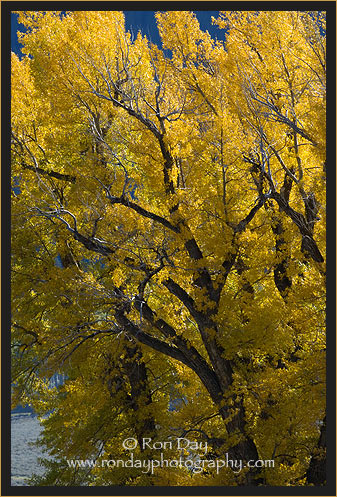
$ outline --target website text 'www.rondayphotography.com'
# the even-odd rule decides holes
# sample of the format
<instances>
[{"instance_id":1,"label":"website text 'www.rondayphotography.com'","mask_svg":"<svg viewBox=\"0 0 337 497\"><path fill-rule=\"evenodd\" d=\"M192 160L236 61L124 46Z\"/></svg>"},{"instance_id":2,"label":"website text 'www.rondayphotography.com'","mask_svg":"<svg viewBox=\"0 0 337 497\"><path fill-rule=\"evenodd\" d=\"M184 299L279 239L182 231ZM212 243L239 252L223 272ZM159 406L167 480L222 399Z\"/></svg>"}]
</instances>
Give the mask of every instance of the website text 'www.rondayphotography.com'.
<instances>
[{"instance_id":1,"label":"website text 'www.rondayphotography.com'","mask_svg":"<svg viewBox=\"0 0 337 497\"><path fill-rule=\"evenodd\" d=\"M223 459L203 459L199 457L193 458L182 457L169 459L164 456L162 451L157 459L140 459L135 457L134 453L131 453L127 459L102 459L98 460L88 459L68 459L67 463L70 468L104 468L113 469L123 467L141 469L142 473L154 474L156 468L175 468L180 469L184 468L196 473L200 473L204 470L209 469L215 469L218 475L223 468L229 468L236 473L240 473L244 467L253 468L274 467L274 460L250 460L246 462L242 460L231 459L226 452Z\"/></svg>"}]
</instances>

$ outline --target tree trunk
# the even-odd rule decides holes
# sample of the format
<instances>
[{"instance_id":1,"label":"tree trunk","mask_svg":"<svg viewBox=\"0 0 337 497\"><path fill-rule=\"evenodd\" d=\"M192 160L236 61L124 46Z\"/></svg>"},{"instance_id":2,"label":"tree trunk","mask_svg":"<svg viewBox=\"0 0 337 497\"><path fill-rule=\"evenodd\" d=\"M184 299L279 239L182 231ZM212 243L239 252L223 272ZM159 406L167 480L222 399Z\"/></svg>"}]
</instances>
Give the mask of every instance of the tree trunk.
<instances>
[{"instance_id":1,"label":"tree trunk","mask_svg":"<svg viewBox=\"0 0 337 497\"><path fill-rule=\"evenodd\" d=\"M123 369L129 381L131 389L131 409L133 410L134 422L134 427L141 452L143 445L143 438L153 438L156 430L155 425L155 421L152 415L139 418L139 416L142 412L142 407L152 404L151 392L149 387L146 367L142 359L142 353L140 347L135 343L126 347L126 356L123 362Z\"/></svg>"},{"instance_id":2,"label":"tree trunk","mask_svg":"<svg viewBox=\"0 0 337 497\"><path fill-rule=\"evenodd\" d=\"M306 474L308 483L318 486L322 486L326 484L326 417L324 417L322 425L320 431L320 435L318 443L318 453L313 455L310 462L309 467Z\"/></svg>"}]
</instances>

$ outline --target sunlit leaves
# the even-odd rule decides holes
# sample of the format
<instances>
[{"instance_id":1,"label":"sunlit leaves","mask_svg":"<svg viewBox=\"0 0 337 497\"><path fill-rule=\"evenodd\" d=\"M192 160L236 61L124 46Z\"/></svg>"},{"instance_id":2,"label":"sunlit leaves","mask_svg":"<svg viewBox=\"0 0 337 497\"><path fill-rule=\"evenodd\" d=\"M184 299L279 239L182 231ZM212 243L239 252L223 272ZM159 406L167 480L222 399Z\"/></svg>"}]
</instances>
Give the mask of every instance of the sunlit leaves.
<instances>
[{"instance_id":1,"label":"sunlit leaves","mask_svg":"<svg viewBox=\"0 0 337 497\"><path fill-rule=\"evenodd\" d=\"M263 471L265 485L307 484L304 475L319 435L319 422L324 418L324 374L325 140L325 44L323 16L304 12L221 12L217 22L225 31L225 42L217 42L201 30L194 12L170 11L155 14L165 51L153 45L140 33L134 38L125 29L123 12L69 12L19 13L27 31L21 37L26 58L12 57L12 146L13 196L12 206L13 246L13 360L14 402L29 399L40 413L53 412L45 422L44 443L60 460L44 481L69 484L74 475L68 470L62 473L62 457L127 456L120 442L125 438L149 433L159 441L190 431L190 437L218 440L214 449L219 456L251 438L261 459L275 459L275 468ZM92 473L75 477L89 485L167 485L224 485L245 484L247 471L238 478L227 470L222 473L161 470L154 475L126 471L106 472L97 468ZM59 370L68 378L59 390L48 391L45 380Z\"/></svg>"}]
</instances>

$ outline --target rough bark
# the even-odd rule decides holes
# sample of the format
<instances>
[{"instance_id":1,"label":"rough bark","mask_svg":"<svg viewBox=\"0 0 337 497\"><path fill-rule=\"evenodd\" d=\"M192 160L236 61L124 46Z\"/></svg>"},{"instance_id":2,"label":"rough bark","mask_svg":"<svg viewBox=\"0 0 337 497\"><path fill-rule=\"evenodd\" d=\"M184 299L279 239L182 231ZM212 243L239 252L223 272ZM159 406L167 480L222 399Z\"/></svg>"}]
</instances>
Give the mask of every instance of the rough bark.
<instances>
[{"instance_id":1,"label":"rough bark","mask_svg":"<svg viewBox=\"0 0 337 497\"><path fill-rule=\"evenodd\" d=\"M310 461L309 467L306 474L307 478L307 482L316 486L322 486L326 484L326 416L323 420L322 425L320 429L320 435L317 447L318 449L317 454L313 455Z\"/></svg>"},{"instance_id":2,"label":"rough bark","mask_svg":"<svg viewBox=\"0 0 337 497\"><path fill-rule=\"evenodd\" d=\"M126 346L125 358L123 362L123 369L128 379L131 389L131 409L133 410L135 417L134 427L139 445L141 451L143 446L142 442L143 438L153 438L156 432L155 421L152 415L148 415L145 419L139 419L138 415L144 405L147 406L152 404L151 392L149 385L146 367L143 361L141 349L136 343Z\"/></svg>"}]
</instances>

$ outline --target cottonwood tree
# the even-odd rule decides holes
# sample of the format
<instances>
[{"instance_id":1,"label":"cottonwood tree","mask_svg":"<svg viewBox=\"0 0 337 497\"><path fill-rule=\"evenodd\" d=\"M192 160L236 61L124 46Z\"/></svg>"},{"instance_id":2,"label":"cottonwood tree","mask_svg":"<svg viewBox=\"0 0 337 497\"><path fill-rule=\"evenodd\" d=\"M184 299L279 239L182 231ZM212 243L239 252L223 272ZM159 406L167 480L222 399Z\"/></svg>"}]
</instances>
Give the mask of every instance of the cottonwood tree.
<instances>
[{"instance_id":1,"label":"cottonwood tree","mask_svg":"<svg viewBox=\"0 0 337 497\"><path fill-rule=\"evenodd\" d=\"M215 23L226 29L225 42L215 41L201 29L193 12L163 12L155 14L164 49L151 44L140 32L134 39L125 29L122 12L75 12L19 12L19 20L27 29L20 37L25 57L12 56L12 172L14 184L12 205L13 287L12 295L14 403L29 401L40 414L52 411L44 423L42 443L54 457L44 477L33 480L40 485L260 485L324 485L325 371L324 293L325 289L325 14L316 12L221 12ZM159 452L141 445L144 436L155 441L173 440L178 436L209 443L208 460L226 457L242 461L274 459L274 467L251 467L235 473L229 466L218 473L212 467L194 473L185 469L159 467L152 475L135 468L69 468L65 458L127 458L129 454L122 446L123 439L134 436L139 442L136 457L155 458ZM48 389L47 380L57 371L67 378L60 389ZM165 452L165 458L180 456L176 446Z\"/></svg>"}]
</instances>

